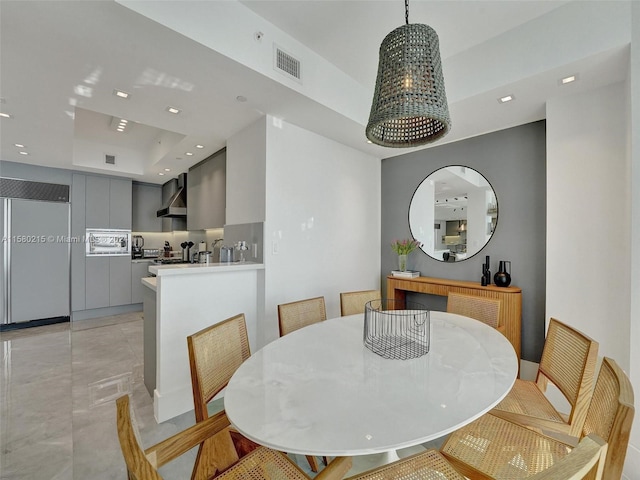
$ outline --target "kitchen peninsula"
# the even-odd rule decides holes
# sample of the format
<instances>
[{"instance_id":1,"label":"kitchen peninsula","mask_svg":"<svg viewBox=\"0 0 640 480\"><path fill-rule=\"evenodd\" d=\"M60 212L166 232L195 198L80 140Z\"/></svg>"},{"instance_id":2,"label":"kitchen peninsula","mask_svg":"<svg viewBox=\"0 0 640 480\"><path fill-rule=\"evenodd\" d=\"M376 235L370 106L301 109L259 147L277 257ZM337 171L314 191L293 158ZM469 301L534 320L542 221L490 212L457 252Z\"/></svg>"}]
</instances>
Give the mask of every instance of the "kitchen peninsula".
<instances>
[{"instance_id":1,"label":"kitchen peninsula","mask_svg":"<svg viewBox=\"0 0 640 480\"><path fill-rule=\"evenodd\" d=\"M142 283L146 286L144 294L144 383L153 396L155 417L158 422L162 422L193 409L193 402L187 345L187 336L239 313L245 314L250 345L255 349L257 320L261 312L258 306L258 286L263 280L264 265L250 262L234 263L156 265L149 266L149 272L157 276L143 278Z\"/></svg>"}]
</instances>

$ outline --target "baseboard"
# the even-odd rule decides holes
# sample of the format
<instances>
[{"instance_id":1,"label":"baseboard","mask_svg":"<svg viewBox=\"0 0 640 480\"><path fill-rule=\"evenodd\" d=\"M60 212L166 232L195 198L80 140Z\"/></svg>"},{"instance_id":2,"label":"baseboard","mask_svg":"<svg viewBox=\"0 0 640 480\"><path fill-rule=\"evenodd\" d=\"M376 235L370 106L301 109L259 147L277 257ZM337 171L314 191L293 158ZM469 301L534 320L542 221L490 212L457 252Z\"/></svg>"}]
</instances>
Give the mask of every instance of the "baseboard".
<instances>
[{"instance_id":1,"label":"baseboard","mask_svg":"<svg viewBox=\"0 0 640 480\"><path fill-rule=\"evenodd\" d=\"M537 363L521 359L520 362L520 373L519 378L523 380L531 381L535 381L539 364Z\"/></svg>"},{"instance_id":2,"label":"baseboard","mask_svg":"<svg viewBox=\"0 0 640 480\"><path fill-rule=\"evenodd\" d=\"M102 317L117 315L139 311L142 311L143 307L143 303L137 303L135 304L123 305L111 307L107 307L87 310L77 311L72 312L72 320L73 322Z\"/></svg>"},{"instance_id":3,"label":"baseboard","mask_svg":"<svg viewBox=\"0 0 640 480\"><path fill-rule=\"evenodd\" d=\"M56 316L58 317L53 317L42 319L33 320L24 322L20 322L5 324L0 324L0 332L12 331L20 329L29 328L47 325L69 322L71 318L68 316Z\"/></svg>"}]
</instances>

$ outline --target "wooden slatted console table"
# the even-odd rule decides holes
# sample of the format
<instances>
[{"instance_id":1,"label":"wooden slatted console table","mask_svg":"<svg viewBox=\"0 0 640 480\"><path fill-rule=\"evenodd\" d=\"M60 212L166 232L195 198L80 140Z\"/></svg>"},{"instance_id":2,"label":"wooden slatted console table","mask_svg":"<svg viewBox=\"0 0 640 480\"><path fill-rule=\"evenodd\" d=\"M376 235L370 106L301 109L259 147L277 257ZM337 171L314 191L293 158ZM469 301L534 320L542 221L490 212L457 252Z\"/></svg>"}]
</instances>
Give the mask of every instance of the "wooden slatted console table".
<instances>
[{"instance_id":1,"label":"wooden slatted console table","mask_svg":"<svg viewBox=\"0 0 640 480\"><path fill-rule=\"evenodd\" d=\"M448 296L449 291L469 295L501 299L501 303L499 324L505 327L504 334L513 346L518 358L521 358L521 333L522 299L521 289L513 286L507 287L498 287L494 285L482 286L480 283L427 277L405 278L389 275L387 279L387 298L400 302L405 302L406 292L413 292L443 296Z\"/></svg>"}]
</instances>

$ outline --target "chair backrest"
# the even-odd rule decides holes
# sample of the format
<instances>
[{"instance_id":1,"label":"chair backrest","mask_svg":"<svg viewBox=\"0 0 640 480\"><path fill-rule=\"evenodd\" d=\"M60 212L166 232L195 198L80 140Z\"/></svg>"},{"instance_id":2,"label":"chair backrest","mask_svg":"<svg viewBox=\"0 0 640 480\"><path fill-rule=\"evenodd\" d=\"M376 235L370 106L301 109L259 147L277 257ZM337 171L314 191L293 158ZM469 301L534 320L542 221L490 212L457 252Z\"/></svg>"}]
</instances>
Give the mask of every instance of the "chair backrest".
<instances>
[{"instance_id":1,"label":"chair backrest","mask_svg":"<svg viewBox=\"0 0 640 480\"><path fill-rule=\"evenodd\" d=\"M283 336L293 331L320 321L326 320L326 313L324 297L317 297L315 298L278 305L278 315L280 336Z\"/></svg>"},{"instance_id":2,"label":"chair backrest","mask_svg":"<svg viewBox=\"0 0 640 480\"><path fill-rule=\"evenodd\" d=\"M187 337L194 403L195 417L198 422L208 418L207 405L227 384L236 370L250 355L250 350L244 314L240 314L213 325Z\"/></svg>"},{"instance_id":3,"label":"chair backrest","mask_svg":"<svg viewBox=\"0 0 640 480\"><path fill-rule=\"evenodd\" d=\"M467 295L453 292L449 292L447 302L447 312L467 316L480 321L496 329L499 327L500 310L501 306L501 300L492 298Z\"/></svg>"},{"instance_id":4,"label":"chair backrest","mask_svg":"<svg viewBox=\"0 0 640 480\"><path fill-rule=\"evenodd\" d=\"M604 470L603 479L607 480L620 479L621 477L628 444L631 427L634 415L634 394L630 380L614 360L604 356L600 369L584 424L583 435L588 435L594 433L603 438L609 445Z\"/></svg>"},{"instance_id":5,"label":"chair backrest","mask_svg":"<svg viewBox=\"0 0 640 480\"><path fill-rule=\"evenodd\" d=\"M373 300L381 300L381 294L380 290L366 290L364 291L344 292L340 294L341 317L342 316L352 315L360 313L364 313L366 303Z\"/></svg>"},{"instance_id":6,"label":"chair backrest","mask_svg":"<svg viewBox=\"0 0 640 480\"><path fill-rule=\"evenodd\" d=\"M536 381L541 391L546 391L548 381L552 382L563 394L572 407L567 424L576 427L571 429L571 435L578 437L583 426L591 398L598 350L598 343L579 331L551 317L540 362Z\"/></svg>"},{"instance_id":7,"label":"chair backrest","mask_svg":"<svg viewBox=\"0 0 640 480\"><path fill-rule=\"evenodd\" d=\"M582 439L577 447L573 449L570 453L547 469L528 478L531 480L580 480L590 478L597 480L602 479L604 460L608 447L606 442L596 435L591 435Z\"/></svg>"},{"instance_id":8,"label":"chair backrest","mask_svg":"<svg viewBox=\"0 0 640 480\"><path fill-rule=\"evenodd\" d=\"M129 396L125 395L116 400L117 412L117 432L122 452L127 468L129 480L162 480L162 478L149 461L140 445L140 438L138 430L129 400Z\"/></svg>"}]
</instances>

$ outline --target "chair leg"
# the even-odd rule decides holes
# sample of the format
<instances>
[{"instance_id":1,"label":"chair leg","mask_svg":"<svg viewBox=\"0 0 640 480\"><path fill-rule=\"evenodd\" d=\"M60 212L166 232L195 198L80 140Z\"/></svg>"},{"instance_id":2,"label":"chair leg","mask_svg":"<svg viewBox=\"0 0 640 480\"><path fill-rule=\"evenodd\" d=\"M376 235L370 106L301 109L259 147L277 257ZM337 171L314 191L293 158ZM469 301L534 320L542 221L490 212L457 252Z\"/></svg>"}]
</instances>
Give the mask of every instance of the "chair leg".
<instances>
[{"instance_id":1,"label":"chair leg","mask_svg":"<svg viewBox=\"0 0 640 480\"><path fill-rule=\"evenodd\" d=\"M217 473L226 469L238 461L239 458L227 428L218 434L205 440L199 447L191 478L193 480L206 480L213 477Z\"/></svg>"},{"instance_id":2,"label":"chair leg","mask_svg":"<svg viewBox=\"0 0 640 480\"><path fill-rule=\"evenodd\" d=\"M308 456L310 455L306 456L306 457L311 469L314 473L317 473L318 471L318 464L316 458L313 456Z\"/></svg>"}]
</instances>

